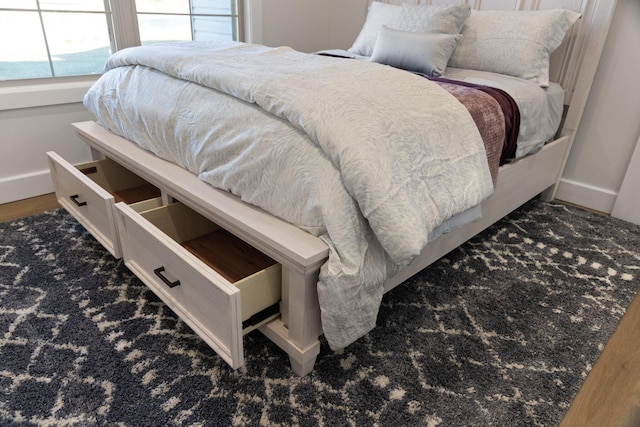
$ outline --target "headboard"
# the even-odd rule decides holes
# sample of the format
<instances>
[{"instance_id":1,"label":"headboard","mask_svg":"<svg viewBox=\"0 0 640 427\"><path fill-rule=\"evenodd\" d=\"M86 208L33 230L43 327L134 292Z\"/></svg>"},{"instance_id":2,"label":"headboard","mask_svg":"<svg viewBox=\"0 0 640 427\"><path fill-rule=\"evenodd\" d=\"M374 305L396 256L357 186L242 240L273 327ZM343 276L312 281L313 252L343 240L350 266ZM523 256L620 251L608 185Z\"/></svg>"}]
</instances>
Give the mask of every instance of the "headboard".
<instances>
[{"instance_id":1,"label":"headboard","mask_svg":"<svg viewBox=\"0 0 640 427\"><path fill-rule=\"evenodd\" d=\"M560 8L573 10L582 14L582 18L572 27L562 44L551 56L550 76L551 80L560 83L565 90L565 104L574 106L568 114L565 120L565 126L569 125L572 130L576 129L593 80L615 7L616 0L377 0L385 3L396 4L402 4L451 5L468 3L473 9L482 10L539 10ZM373 1L368 0L369 4Z\"/></svg>"}]
</instances>

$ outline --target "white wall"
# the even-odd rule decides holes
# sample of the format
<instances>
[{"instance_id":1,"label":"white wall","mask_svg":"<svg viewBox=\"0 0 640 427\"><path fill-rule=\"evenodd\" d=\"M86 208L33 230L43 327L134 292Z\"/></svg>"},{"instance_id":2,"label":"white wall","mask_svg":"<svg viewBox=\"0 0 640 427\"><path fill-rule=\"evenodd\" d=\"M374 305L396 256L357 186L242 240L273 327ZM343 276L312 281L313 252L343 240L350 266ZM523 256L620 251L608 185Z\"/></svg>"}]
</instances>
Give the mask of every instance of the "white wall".
<instances>
[{"instance_id":1,"label":"white wall","mask_svg":"<svg viewBox=\"0 0 640 427\"><path fill-rule=\"evenodd\" d=\"M618 0L612 23L589 97L556 197L563 200L603 212L611 213L619 190L640 133L640 50L640 0ZM640 191L636 202L640 205Z\"/></svg>"},{"instance_id":2,"label":"white wall","mask_svg":"<svg viewBox=\"0 0 640 427\"><path fill-rule=\"evenodd\" d=\"M90 120L93 116L86 111L81 103L83 93L85 93L92 81L63 83L54 86L49 84L27 87L0 87L0 204L48 193L53 191L45 153L50 150L56 151L74 163L79 163L91 159L90 150L75 134L69 124L76 121Z\"/></svg>"},{"instance_id":3,"label":"white wall","mask_svg":"<svg viewBox=\"0 0 640 427\"><path fill-rule=\"evenodd\" d=\"M640 72L640 51L636 44L640 37L640 2L636 0L619 0L612 26L585 113L558 192L558 198L604 212L610 212L622 183L628 163L640 133L640 93L638 76ZM90 115L82 109L79 92L60 91L55 94L47 94L46 106L37 106L37 101L18 108L15 94L7 99L5 87L0 89L0 203L32 196L50 191L44 153L48 150L56 150L72 161L83 161L89 159L89 151L73 133L68 124L75 121L90 119ZM252 40L273 46L287 45L306 52L332 48L348 48L356 37L366 16L367 0L245 0L253 15L248 17L253 26ZM57 97L62 105L55 106Z\"/></svg>"},{"instance_id":4,"label":"white wall","mask_svg":"<svg viewBox=\"0 0 640 427\"><path fill-rule=\"evenodd\" d=\"M251 25L260 29L250 41L271 46L280 46L285 45L304 52L312 52L320 50L338 48L347 49L354 41L364 21L368 5L366 0L248 0L248 8L261 12L261 18L257 15Z\"/></svg>"},{"instance_id":5,"label":"white wall","mask_svg":"<svg viewBox=\"0 0 640 427\"><path fill-rule=\"evenodd\" d=\"M612 216L640 225L640 202L638 199L638 183L640 183L640 138L639 138L629 164L624 180L617 197L616 202L611 213Z\"/></svg>"}]
</instances>

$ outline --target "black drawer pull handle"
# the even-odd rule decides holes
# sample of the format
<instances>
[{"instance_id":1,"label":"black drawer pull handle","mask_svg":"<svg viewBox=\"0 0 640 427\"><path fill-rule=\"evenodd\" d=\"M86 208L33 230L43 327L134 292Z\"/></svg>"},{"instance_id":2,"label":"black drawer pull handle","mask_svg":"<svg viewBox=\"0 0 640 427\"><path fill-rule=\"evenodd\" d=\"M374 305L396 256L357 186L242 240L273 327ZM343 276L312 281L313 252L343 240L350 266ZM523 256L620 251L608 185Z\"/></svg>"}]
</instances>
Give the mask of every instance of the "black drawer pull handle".
<instances>
[{"instance_id":1,"label":"black drawer pull handle","mask_svg":"<svg viewBox=\"0 0 640 427\"><path fill-rule=\"evenodd\" d=\"M87 205L87 202L80 202L78 201L79 195L77 194L73 195L71 195L70 198L77 206L83 206Z\"/></svg>"},{"instance_id":2,"label":"black drawer pull handle","mask_svg":"<svg viewBox=\"0 0 640 427\"><path fill-rule=\"evenodd\" d=\"M160 267L155 269L154 268L154 272L168 287L172 288L180 285L180 281L178 280L172 282L169 280L161 273L165 271L164 265Z\"/></svg>"}]
</instances>

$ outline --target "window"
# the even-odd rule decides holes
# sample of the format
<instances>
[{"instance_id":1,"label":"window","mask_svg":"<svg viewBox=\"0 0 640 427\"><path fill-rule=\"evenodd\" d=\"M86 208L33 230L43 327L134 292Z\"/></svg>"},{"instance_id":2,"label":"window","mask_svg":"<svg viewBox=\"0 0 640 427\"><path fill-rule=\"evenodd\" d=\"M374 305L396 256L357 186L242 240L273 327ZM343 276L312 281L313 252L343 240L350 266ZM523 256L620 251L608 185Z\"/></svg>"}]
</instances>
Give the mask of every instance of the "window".
<instances>
[{"instance_id":1,"label":"window","mask_svg":"<svg viewBox=\"0 0 640 427\"><path fill-rule=\"evenodd\" d=\"M104 64L111 53L126 47L163 41L229 39L240 40L238 0L0 0L0 59L0 80L9 80L98 74L102 72Z\"/></svg>"}]
</instances>

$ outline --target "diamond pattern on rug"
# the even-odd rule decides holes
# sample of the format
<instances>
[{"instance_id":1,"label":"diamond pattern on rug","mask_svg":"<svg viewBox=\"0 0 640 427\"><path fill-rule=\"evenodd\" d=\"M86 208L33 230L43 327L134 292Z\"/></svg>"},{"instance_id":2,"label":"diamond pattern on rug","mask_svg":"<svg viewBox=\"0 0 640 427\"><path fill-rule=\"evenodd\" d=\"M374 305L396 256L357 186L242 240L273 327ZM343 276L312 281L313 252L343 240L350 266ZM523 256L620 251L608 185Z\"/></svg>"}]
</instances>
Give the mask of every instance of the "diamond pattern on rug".
<instances>
[{"instance_id":1,"label":"diamond pattern on rug","mask_svg":"<svg viewBox=\"0 0 640 427\"><path fill-rule=\"evenodd\" d=\"M384 296L376 329L344 350L331 352L323 339L316 369L306 378L293 377L285 354L257 331L245 337L246 365L234 372L121 263L110 255L76 221L62 210L0 224L0 425L110 425L133 426L184 425L269 425L546 426L558 423L640 285L640 247L638 226L560 205L532 202Z\"/></svg>"}]
</instances>

